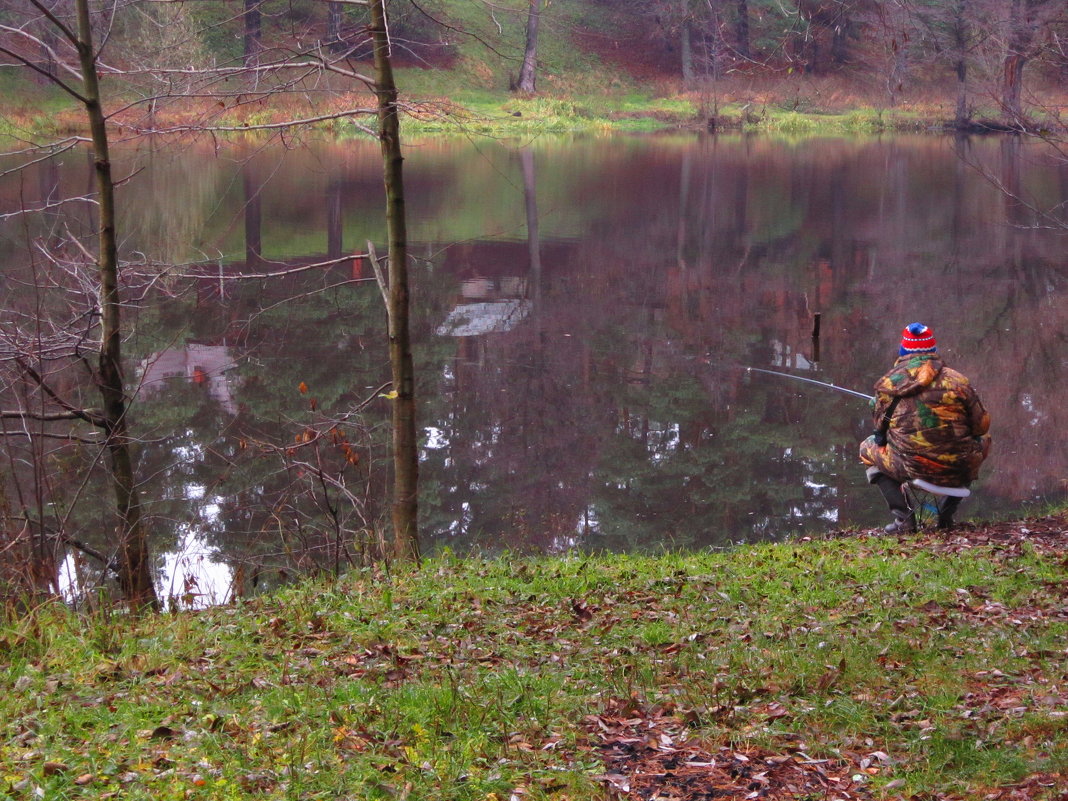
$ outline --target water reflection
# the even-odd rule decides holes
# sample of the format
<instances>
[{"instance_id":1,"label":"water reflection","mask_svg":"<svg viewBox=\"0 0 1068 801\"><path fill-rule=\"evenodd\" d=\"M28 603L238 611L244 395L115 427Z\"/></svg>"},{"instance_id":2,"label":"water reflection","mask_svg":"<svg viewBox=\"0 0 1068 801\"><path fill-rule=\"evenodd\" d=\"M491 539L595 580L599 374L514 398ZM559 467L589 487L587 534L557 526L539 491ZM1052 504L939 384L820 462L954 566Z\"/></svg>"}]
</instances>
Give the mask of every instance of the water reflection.
<instances>
[{"instance_id":1,"label":"water reflection","mask_svg":"<svg viewBox=\"0 0 1068 801\"><path fill-rule=\"evenodd\" d=\"M210 345L190 342L183 348L169 348L152 354L140 363L140 381L137 388L139 398L149 399L154 396L167 394L167 383L176 380L186 380L205 389L209 397L230 415L236 415L238 410L228 373L238 366L231 354L230 347L223 345Z\"/></svg>"},{"instance_id":2,"label":"water reflection","mask_svg":"<svg viewBox=\"0 0 1068 801\"><path fill-rule=\"evenodd\" d=\"M995 448L964 516L1014 511L1023 503L1064 497L1066 414L1058 400L1068 355L1068 265L1056 218L1038 218L1032 208L1055 209L1068 197L1068 169L1019 139L912 138L782 141L774 139L661 137L538 142L515 148L499 143L426 142L410 148L407 168L416 287L419 394L424 428L422 522L430 547L539 549L700 547L880 521L884 513L856 463L856 444L870 426L862 400L744 370L745 365L789 371L865 392L892 361L900 327L918 318L933 325L947 360L974 378L994 419ZM220 581L255 575L270 585L296 562L334 570L373 546L385 522L387 401L376 394L388 376L381 301L358 256L364 241L382 239L380 159L373 144L347 143L223 155L191 148L174 162L159 155L123 189L127 248L202 264L202 278L169 285L167 298L142 304L130 351L142 366L136 425L146 432L140 467L162 551L191 546L231 569ZM49 196L85 182L83 162L52 169L40 184ZM345 258L352 260L270 281L249 277L271 269ZM18 232L7 228L3 256L18 253ZM816 314L823 321L818 351L811 335ZM14 203L14 188L2 184L3 203ZM168 222L165 202L184 209ZM9 305L25 302L9 284ZM148 190L168 186L167 202Z\"/></svg>"},{"instance_id":3,"label":"water reflection","mask_svg":"<svg viewBox=\"0 0 1068 801\"><path fill-rule=\"evenodd\" d=\"M162 554L163 563L159 572L165 582L158 590L168 606L180 608L201 608L225 602L231 598L234 588L234 572L230 565L221 560L219 552L195 531L187 531L181 538L174 549Z\"/></svg>"}]
</instances>

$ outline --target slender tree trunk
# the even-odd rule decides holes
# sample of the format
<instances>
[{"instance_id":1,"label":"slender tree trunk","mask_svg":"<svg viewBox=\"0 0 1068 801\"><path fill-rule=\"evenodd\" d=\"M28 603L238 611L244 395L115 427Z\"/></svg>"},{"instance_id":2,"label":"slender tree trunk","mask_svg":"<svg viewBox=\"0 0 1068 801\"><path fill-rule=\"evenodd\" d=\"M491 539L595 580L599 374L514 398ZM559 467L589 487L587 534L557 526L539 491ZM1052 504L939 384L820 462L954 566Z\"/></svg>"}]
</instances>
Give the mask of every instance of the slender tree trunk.
<instances>
[{"instance_id":1,"label":"slender tree trunk","mask_svg":"<svg viewBox=\"0 0 1068 801\"><path fill-rule=\"evenodd\" d=\"M964 129L970 122L971 113L969 108L967 88L967 55L969 35L968 23L969 7L969 0L957 0L954 10L953 29L953 36L955 56L955 62L954 67L957 80L957 99L954 120L954 127L959 130Z\"/></svg>"},{"instance_id":2,"label":"slender tree trunk","mask_svg":"<svg viewBox=\"0 0 1068 801\"><path fill-rule=\"evenodd\" d=\"M707 34L708 60L708 72L713 80L718 80L723 76L724 58L724 46L722 26L721 0L709 0L708 4L710 12L709 29Z\"/></svg>"},{"instance_id":3,"label":"slender tree trunk","mask_svg":"<svg viewBox=\"0 0 1068 801\"><path fill-rule=\"evenodd\" d=\"M688 86L693 84L695 76L693 61L693 37L692 26L689 20L686 19L681 22L680 37L680 52L681 68L684 85Z\"/></svg>"},{"instance_id":4,"label":"slender tree trunk","mask_svg":"<svg viewBox=\"0 0 1068 801\"><path fill-rule=\"evenodd\" d=\"M341 38L342 16L342 3L338 2L327 2L327 9L328 16L327 23L327 45L331 52L339 52L345 50L345 43Z\"/></svg>"},{"instance_id":5,"label":"slender tree trunk","mask_svg":"<svg viewBox=\"0 0 1068 801\"><path fill-rule=\"evenodd\" d=\"M747 59L751 57L748 0L736 0L736 11L737 17L735 25L736 45L737 51L740 56Z\"/></svg>"},{"instance_id":6,"label":"slender tree trunk","mask_svg":"<svg viewBox=\"0 0 1068 801\"><path fill-rule=\"evenodd\" d=\"M390 358L393 381L393 439L394 485L392 508L394 535L394 556L399 559L418 562L420 558L418 527L418 446L416 434L414 372L409 330L409 289L406 222L397 100L398 95L393 76L384 0L370 0L371 28L374 45L374 62L380 139L384 165L384 180L386 196L386 216L389 244L388 317Z\"/></svg>"},{"instance_id":7,"label":"slender tree trunk","mask_svg":"<svg viewBox=\"0 0 1068 801\"><path fill-rule=\"evenodd\" d=\"M685 85L690 85L694 82L693 49L693 36L692 25L688 5L688 0L680 0L680 52L682 77Z\"/></svg>"},{"instance_id":8,"label":"slender tree trunk","mask_svg":"<svg viewBox=\"0 0 1068 801\"><path fill-rule=\"evenodd\" d=\"M536 92L537 47L542 0L529 0L529 6L526 30L526 44L524 56L517 88L521 91L529 93Z\"/></svg>"},{"instance_id":9,"label":"slender tree trunk","mask_svg":"<svg viewBox=\"0 0 1068 801\"><path fill-rule=\"evenodd\" d=\"M251 68L257 66L259 62L261 46L262 26L262 20L260 7L262 0L244 0L244 43L243 54L245 68Z\"/></svg>"},{"instance_id":10,"label":"slender tree trunk","mask_svg":"<svg viewBox=\"0 0 1068 801\"><path fill-rule=\"evenodd\" d=\"M847 23L844 20L833 28L831 52L832 61L837 65L844 65L847 61Z\"/></svg>"},{"instance_id":11,"label":"slender tree trunk","mask_svg":"<svg viewBox=\"0 0 1068 801\"><path fill-rule=\"evenodd\" d=\"M1005 58L1003 77L1003 105L1006 122L1010 125L1017 126L1023 124L1022 92L1022 80L1026 57L1018 53L1011 53Z\"/></svg>"},{"instance_id":12,"label":"slender tree trunk","mask_svg":"<svg viewBox=\"0 0 1068 801\"><path fill-rule=\"evenodd\" d=\"M1026 18L1025 0L1011 0L1010 5L1008 41L1003 68L1002 102L1006 123L1015 126L1021 126L1024 122L1022 103L1022 83L1024 67L1028 59L1028 52L1031 36Z\"/></svg>"},{"instance_id":13,"label":"slender tree trunk","mask_svg":"<svg viewBox=\"0 0 1068 801\"><path fill-rule=\"evenodd\" d=\"M954 127L958 129L964 129L970 122L971 115L968 101L967 86L967 69L966 62L962 60L958 60L956 64L957 84L958 91L954 119Z\"/></svg>"},{"instance_id":14,"label":"slender tree trunk","mask_svg":"<svg viewBox=\"0 0 1068 801\"><path fill-rule=\"evenodd\" d=\"M135 484L126 416L127 411L121 363L121 329L114 185L112 177L105 117L102 110L87 0L77 0L78 30L77 47L83 79L85 103L91 131L99 208L99 242L98 265L100 288L101 337L98 384L102 400L113 485L121 530L118 557L119 580L125 597L134 608L158 608L158 601L151 578L147 538L141 515L139 494Z\"/></svg>"}]
</instances>

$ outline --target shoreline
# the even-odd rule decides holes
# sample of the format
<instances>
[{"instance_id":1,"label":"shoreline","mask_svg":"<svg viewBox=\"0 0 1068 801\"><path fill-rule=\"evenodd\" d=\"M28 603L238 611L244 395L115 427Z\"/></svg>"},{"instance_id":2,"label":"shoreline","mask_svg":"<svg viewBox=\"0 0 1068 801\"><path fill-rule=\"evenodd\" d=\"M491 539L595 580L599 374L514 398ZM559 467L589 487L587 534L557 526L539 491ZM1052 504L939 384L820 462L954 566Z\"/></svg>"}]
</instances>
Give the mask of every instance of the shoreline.
<instances>
[{"instance_id":1,"label":"shoreline","mask_svg":"<svg viewBox=\"0 0 1068 801\"><path fill-rule=\"evenodd\" d=\"M846 107L821 106L783 97L714 101L685 94L662 95L524 96L502 93L483 93L448 101L439 97L403 99L402 135L527 136L545 134L689 132L805 135L910 133L980 136L1003 134L1060 136L1063 129L1043 129L1036 123L1028 128L1015 128L996 119L996 108L977 112L966 126L955 125L945 102L927 102L890 108L860 103ZM225 138L290 130L307 130L343 138L367 133L360 126L369 113L349 114L366 97L339 93L321 106L294 111L290 98L269 98L226 109L222 103L184 103L146 116L130 106L109 119L118 136L189 135L208 133ZM81 136L87 131L79 108L68 105L55 107L44 102L13 104L0 117L0 134L15 138Z\"/></svg>"}]
</instances>

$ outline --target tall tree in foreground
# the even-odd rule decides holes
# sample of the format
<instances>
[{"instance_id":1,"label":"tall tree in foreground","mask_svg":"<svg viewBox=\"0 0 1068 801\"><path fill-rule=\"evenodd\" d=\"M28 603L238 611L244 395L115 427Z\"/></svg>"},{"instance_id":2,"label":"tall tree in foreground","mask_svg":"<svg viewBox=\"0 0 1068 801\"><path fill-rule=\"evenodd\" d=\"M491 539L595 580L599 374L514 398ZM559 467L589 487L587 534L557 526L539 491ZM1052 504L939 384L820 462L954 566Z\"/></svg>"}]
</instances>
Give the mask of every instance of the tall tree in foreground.
<instances>
[{"instance_id":1,"label":"tall tree in foreground","mask_svg":"<svg viewBox=\"0 0 1068 801\"><path fill-rule=\"evenodd\" d=\"M394 487L392 507L392 519L394 530L394 556L399 559L418 562L420 557L418 526L418 444L417 439L414 371L409 329L409 289L406 220L402 170L403 160L399 130L398 94L392 71L390 47L384 0L369 0L374 53L375 84L386 196L386 217L389 245L387 302L389 349L393 383L393 435Z\"/></svg>"},{"instance_id":2,"label":"tall tree in foreground","mask_svg":"<svg viewBox=\"0 0 1068 801\"><path fill-rule=\"evenodd\" d=\"M142 520L140 499L134 476L121 355L121 308L116 223L115 186L111 170L108 135L98 79L97 53L94 49L89 0L74 0L75 26L71 28L40 0L28 1L73 49L77 56L81 87L66 83L65 78L49 75L50 79L79 101L85 111L91 134L98 213L98 246L96 256L100 337L94 381L103 403L100 410L79 408L63 399L41 373L24 359L19 366L61 410L56 412L19 411L3 415L41 420L74 419L89 422L102 430L105 436L103 444L108 454L119 528L115 565L123 595L134 608L158 608L158 600L152 581L146 531ZM0 48L9 56L40 73L48 75L18 52L7 48Z\"/></svg>"}]
</instances>

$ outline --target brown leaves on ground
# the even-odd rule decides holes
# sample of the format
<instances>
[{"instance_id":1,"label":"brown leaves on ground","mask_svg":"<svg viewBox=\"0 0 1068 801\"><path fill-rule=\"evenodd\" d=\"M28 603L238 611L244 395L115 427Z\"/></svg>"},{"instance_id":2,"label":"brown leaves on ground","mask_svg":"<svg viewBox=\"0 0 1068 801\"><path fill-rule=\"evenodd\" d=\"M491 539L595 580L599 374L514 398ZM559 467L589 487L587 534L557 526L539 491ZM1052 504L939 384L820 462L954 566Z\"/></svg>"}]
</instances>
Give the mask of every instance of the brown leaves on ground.
<instances>
[{"instance_id":1,"label":"brown leaves on ground","mask_svg":"<svg viewBox=\"0 0 1068 801\"><path fill-rule=\"evenodd\" d=\"M1038 553L1063 552L1068 543L1068 513L1017 521L977 524L965 523L947 531L926 532L925 541L934 552L958 552L981 546L989 546L998 551L1005 550L1017 555L1025 545Z\"/></svg>"},{"instance_id":2,"label":"brown leaves on ground","mask_svg":"<svg viewBox=\"0 0 1068 801\"><path fill-rule=\"evenodd\" d=\"M761 799L765 801L784 799L818 798L824 801L850 801L873 798L866 784L872 773L878 773L886 755L879 752L867 755L850 754L848 759L817 759L801 751L778 753L751 745L711 747L689 738L686 717L659 706L647 709L633 700L611 703L604 714L586 716L586 728L593 743L606 762L606 772L601 778L613 798L639 801L702 801L706 799Z\"/></svg>"},{"instance_id":3,"label":"brown leaves on ground","mask_svg":"<svg viewBox=\"0 0 1068 801\"><path fill-rule=\"evenodd\" d=\"M782 801L806 798L834 801L881 798L896 801L960 801L964 796L939 793L900 795L904 780L885 782L885 773L893 769L885 752L855 753L843 750L833 759L814 758L787 741L779 751L762 747L721 745L695 740L689 732L695 714L658 706L648 707L635 699L610 702L601 714L586 716L585 725L592 747L601 754L607 769L600 779L611 798L629 801L702 801L706 799ZM989 549L995 559L1009 564L1029 552L1044 555L1068 554L1068 514L1019 521L961 525L950 531L929 530L900 538L898 544L903 550L955 554L979 548ZM970 689L959 708L960 719L1018 718L1034 707L1043 707L1046 715L1063 720L1058 710L1068 709L1061 676L1048 677L1036 669L1011 676L993 668L970 676ZM1047 619L1068 619L1068 605L1056 600L1065 597L1063 585L1049 588L1044 602L1009 608L987 597L983 587L960 588L956 603L942 604L930 601L917 607L915 624L936 629L953 624L954 619L971 619L990 626L1024 627ZM1010 785L989 788L969 797L991 801L1068 801L1068 775L1038 772ZM838 677L833 669L820 681L824 692ZM834 532L831 537L858 537L855 532ZM899 725L910 725L909 712L903 712Z\"/></svg>"},{"instance_id":4,"label":"brown leaves on ground","mask_svg":"<svg viewBox=\"0 0 1068 801\"><path fill-rule=\"evenodd\" d=\"M1064 552L1068 544L1068 511L1053 515L1004 522L962 523L948 530L940 530L927 528L916 534L901 535L901 541L912 545L913 550L917 545L936 553L958 553L979 547L990 547L997 553L1003 553L1007 556L1019 556L1024 547L1031 548L1037 553ZM829 534L830 538L857 537L856 531L836 531ZM864 533L873 534L876 530Z\"/></svg>"},{"instance_id":5,"label":"brown leaves on ground","mask_svg":"<svg viewBox=\"0 0 1068 801\"><path fill-rule=\"evenodd\" d=\"M881 750L863 754L843 751L838 759L816 759L801 750L788 748L781 752L753 746L712 746L691 738L688 732L689 714L659 706L647 708L635 699L610 701L602 714L586 716L585 727L592 747L603 757L607 772L596 778L605 785L609 797L621 801L749 801L796 801L800 799L819 799L823 801L849 801L881 798L904 801L905 796L890 792L904 784L901 780L889 782L877 790L868 785L871 778L887 768L891 758ZM1068 778L1062 774L1039 773L982 794L983 801L1068 801ZM963 801L960 795L933 794L911 795L907 801Z\"/></svg>"}]
</instances>

